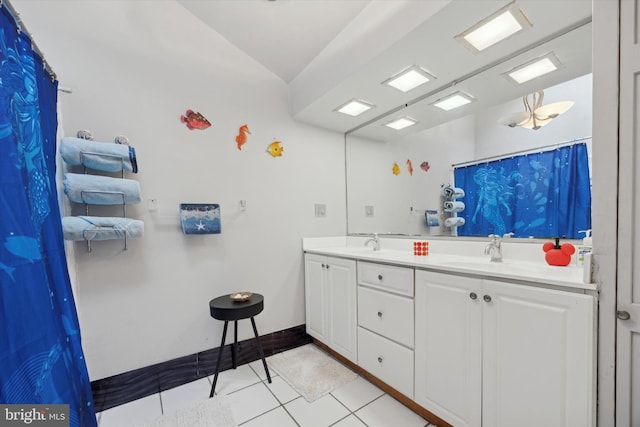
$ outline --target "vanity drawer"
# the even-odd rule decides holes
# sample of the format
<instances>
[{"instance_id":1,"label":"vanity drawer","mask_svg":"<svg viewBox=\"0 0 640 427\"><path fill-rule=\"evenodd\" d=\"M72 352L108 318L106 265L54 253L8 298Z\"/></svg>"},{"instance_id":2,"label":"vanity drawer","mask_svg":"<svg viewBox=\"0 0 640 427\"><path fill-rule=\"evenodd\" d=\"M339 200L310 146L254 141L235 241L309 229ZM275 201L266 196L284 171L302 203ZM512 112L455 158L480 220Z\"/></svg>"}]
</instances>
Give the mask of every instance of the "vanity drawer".
<instances>
[{"instance_id":1,"label":"vanity drawer","mask_svg":"<svg viewBox=\"0 0 640 427\"><path fill-rule=\"evenodd\" d=\"M414 303L413 299L360 286L358 286L358 324L368 329L413 349L414 346Z\"/></svg>"},{"instance_id":2,"label":"vanity drawer","mask_svg":"<svg viewBox=\"0 0 640 427\"><path fill-rule=\"evenodd\" d=\"M413 297L414 293L414 270L410 268L392 266L365 262L358 262L358 282L359 284L381 289L403 295Z\"/></svg>"},{"instance_id":3,"label":"vanity drawer","mask_svg":"<svg viewBox=\"0 0 640 427\"><path fill-rule=\"evenodd\" d=\"M413 351L362 328L358 326L358 365L406 396L413 399L414 357Z\"/></svg>"}]
</instances>

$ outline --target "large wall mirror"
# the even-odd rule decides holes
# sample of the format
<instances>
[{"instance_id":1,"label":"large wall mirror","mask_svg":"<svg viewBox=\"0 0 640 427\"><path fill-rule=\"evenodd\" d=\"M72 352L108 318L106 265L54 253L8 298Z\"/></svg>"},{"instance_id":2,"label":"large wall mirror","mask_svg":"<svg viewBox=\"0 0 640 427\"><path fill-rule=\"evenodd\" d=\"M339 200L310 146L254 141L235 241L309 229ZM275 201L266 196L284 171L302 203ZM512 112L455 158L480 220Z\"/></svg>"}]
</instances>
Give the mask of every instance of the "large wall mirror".
<instances>
[{"instance_id":1,"label":"large wall mirror","mask_svg":"<svg viewBox=\"0 0 640 427\"><path fill-rule=\"evenodd\" d=\"M454 183L454 167L554 149L584 142L590 154L592 113L591 44L591 2L587 0L520 0L515 3L524 13L531 26L517 34L478 53L465 47L455 36L505 6L505 2L485 1L453 1L393 47L407 56L407 66L418 65L434 76L415 97L391 111L382 112L364 124L346 133L347 222L349 234L374 233L403 235L456 236L458 228L445 226L445 220L451 215L443 209L442 187ZM536 130L512 124L513 118L526 112L524 97L533 105L540 92L543 96L542 105L572 101L571 108ZM508 78L505 73L549 55L557 70L520 84ZM456 91L472 97L469 104L447 111L438 108L433 104ZM384 125L398 118L410 118L417 123L402 130L394 130ZM438 226L427 226L425 211L436 211ZM526 234L523 227L520 237L549 238L548 232ZM534 179L531 175L525 182L532 183Z\"/></svg>"}]
</instances>

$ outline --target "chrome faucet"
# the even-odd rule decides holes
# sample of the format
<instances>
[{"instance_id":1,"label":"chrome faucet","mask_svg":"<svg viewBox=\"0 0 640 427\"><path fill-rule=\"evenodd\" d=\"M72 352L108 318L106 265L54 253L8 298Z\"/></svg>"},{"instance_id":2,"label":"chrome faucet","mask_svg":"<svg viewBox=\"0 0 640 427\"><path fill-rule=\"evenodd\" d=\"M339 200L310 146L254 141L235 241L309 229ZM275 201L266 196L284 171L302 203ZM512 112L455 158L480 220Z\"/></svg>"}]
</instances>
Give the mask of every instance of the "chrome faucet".
<instances>
[{"instance_id":1,"label":"chrome faucet","mask_svg":"<svg viewBox=\"0 0 640 427\"><path fill-rule=\"evenodd\" d=\"M379 251L380 249L380 244L379 240L378 235L377 233L374 233L372 238L367 239L364 244L365 246L369 246L370 243L373 243L373 250L375 251Z\"/></svg>"},{"instance_id":2,"label":"chrome faucet","mask_svg":"<svg viewBox=\"0 0 640 427\"><path fill-rule=\"evenodd\" d=\"M501 243L499 235L492 234L488 236L491 240L485 248L484 253L486 255L491 255L490 262L502 262Z\"/></svg>"}]
</instances>

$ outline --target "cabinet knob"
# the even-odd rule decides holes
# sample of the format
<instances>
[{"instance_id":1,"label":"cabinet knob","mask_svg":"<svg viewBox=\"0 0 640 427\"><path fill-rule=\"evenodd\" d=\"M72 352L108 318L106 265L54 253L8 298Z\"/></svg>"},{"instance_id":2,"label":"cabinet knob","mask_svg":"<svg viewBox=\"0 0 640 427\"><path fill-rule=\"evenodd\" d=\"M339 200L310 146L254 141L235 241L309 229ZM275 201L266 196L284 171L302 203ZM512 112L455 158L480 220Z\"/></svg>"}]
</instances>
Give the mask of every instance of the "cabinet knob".
<instances>
[{"instance_id":1,"label":"cabinet knob","mask_svg":"<svg viewBox=\"0 0 640 427\"><path fill-rule=\"evenodd\" d=\"M470 299L475 300L477 299L477 294L473 292L472 291L469 295Z\"/></svg>"},{"instance_id":2,"label":"cabinet knob","mask_svg":"<svg viewBox=\"0 0 640 427\"><path fill-rule=\"evenodd\" d=\"M380 355L377 359L379 363L382 363L383 359Z\"/></svg>"},{"instance_id":3,"label":"cabinet knob","mask_svg":"<svg viewBox=\"0 0 640 427\"><path fill-rule=\"evenodd\" d=\"M321 265L322 268L325 268L325 264L323 262Z\"/></svg>"},{"instance_id":4,"label":"cabinet knob","mask_svg":"<svg viewBox=\"0 0 640 427\"><path fill-rule=\"evenodd\" d=\"M484 301L487 302L491 302L492 299L490 295L484 295L483 298Z\"/></svg>"},{"instance_id":5,"label":"cabinet knob","mask_svg":"<svg viewBox=\"0 0 640 427\"><path fill-rule=\"evenodd\" d=\"M381 318L382 318L383 314L381 311L378 311L377 314L378 317Z\"/></svg>"},{"instance_id":6,"label":"cabinet knob","mask_svg":"<svg viewBox=\"0 0 640 427\"><path fill-rule=\"evenodd\" d=\"M381 281L383 280L383 275L381 274L378 275L378 280Z\"/></svg>"},{"instance_id":7,"label":"cabinet knob","mask_svg":"<svg viewBox=\"0 0 640 427\"><path fill-rule=\"evenodd\" d=\"M618 319L623 320L629 320L631 317L629 312L625 311L617 311L617 313L616 314Z\"/></svg>"}]
</instances>

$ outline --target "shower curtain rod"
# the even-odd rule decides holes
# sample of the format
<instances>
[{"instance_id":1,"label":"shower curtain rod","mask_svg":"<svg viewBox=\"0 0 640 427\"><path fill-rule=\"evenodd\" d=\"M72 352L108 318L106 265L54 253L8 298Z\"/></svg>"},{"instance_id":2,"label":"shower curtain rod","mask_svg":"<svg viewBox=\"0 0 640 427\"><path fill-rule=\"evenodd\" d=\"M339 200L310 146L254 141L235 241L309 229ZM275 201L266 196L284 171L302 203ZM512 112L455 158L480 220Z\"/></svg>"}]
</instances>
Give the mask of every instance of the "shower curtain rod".
<instances>
[{"instance_id":1,"label":"shower curtain rod","mask_svg":"<svg viewBox=\"0 0 640 427\"><path fill-rule=\"evenodd\" d=\"M487 157L475 160L453 164L450 166L456 167L473 165L483 163L489 161L507 158L512 156L521 154L528 153L540 152L550 148L557 148L565 146L569 146L579 142L587 140L592 138L591 136L582 137L557 143L535 148L521 150L499 155Z\"/></svg>"},{"instance_id":2,"label":"shower curtain rod","mask_svg":"<svg viewBox=\"0 0 640 427\"><path fill-rule=\"evenodd\" d=\"M52 79L56 80L57 78L56 74L46 60L42 52L37 45L33 38L31 33L27 29L20 17L20 15L11 4L8 0L0 0L0 6L5 6L10 13L13 17L19 30L24 33L29 37L31 41L32 49L42 58L43 64L45 69Z\"/></svg>"}]
</instances>

